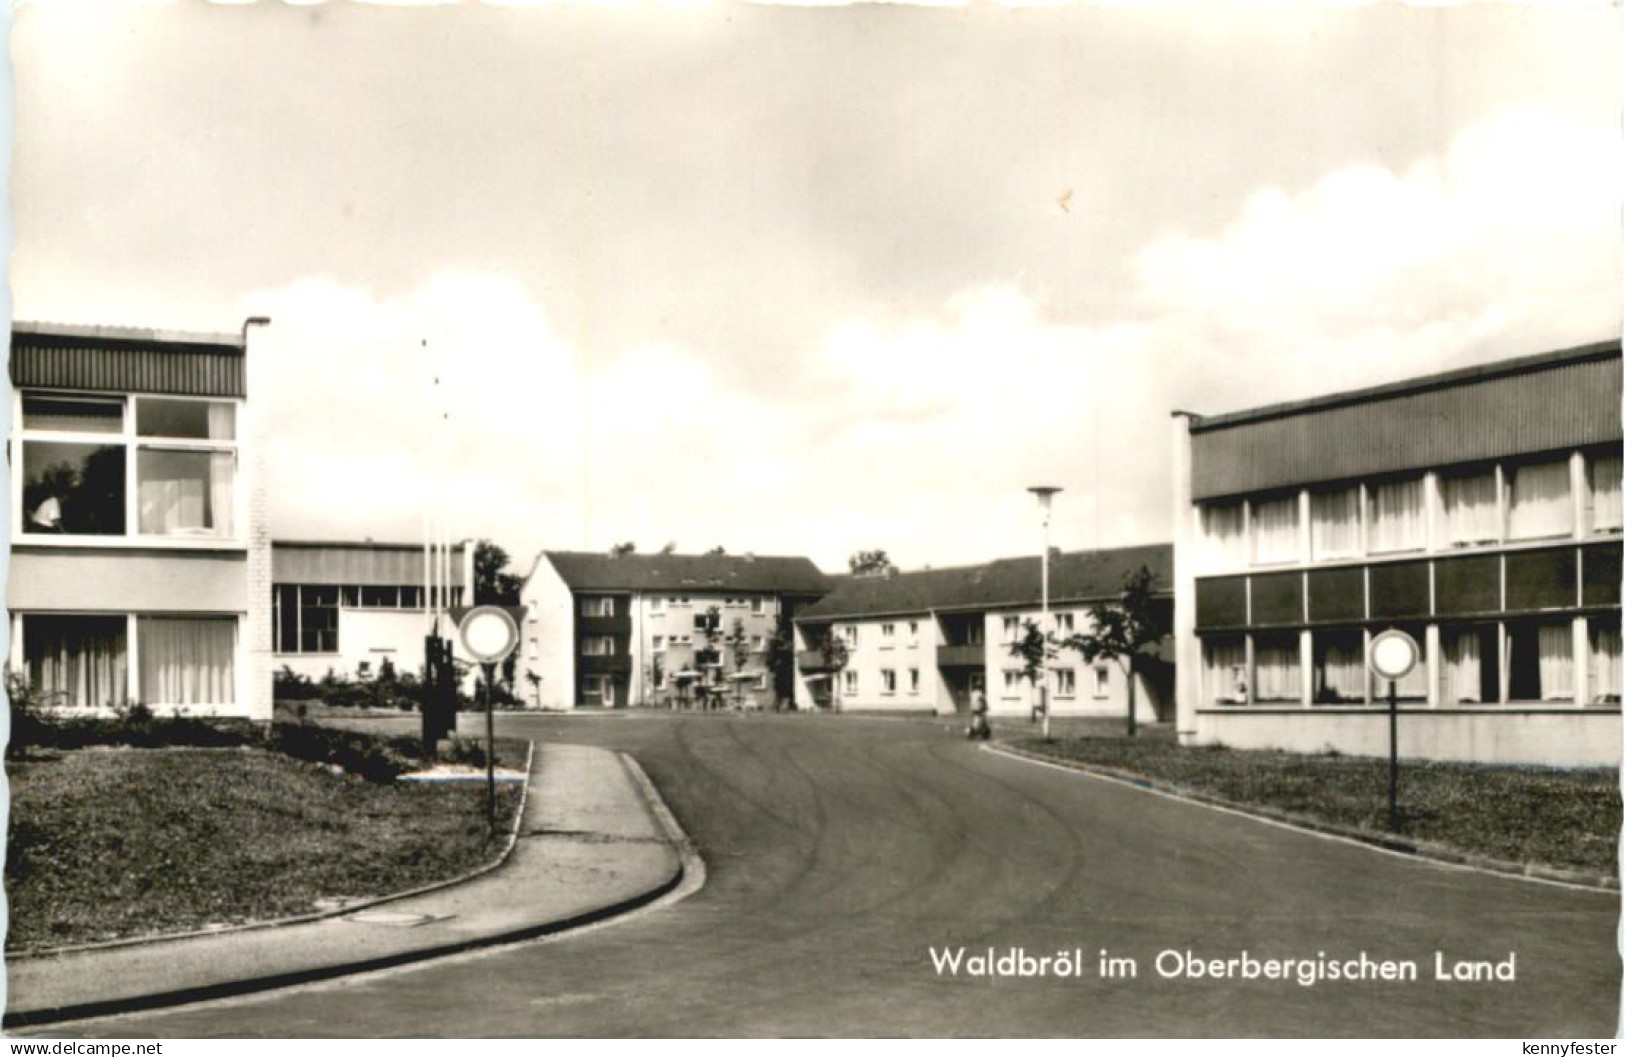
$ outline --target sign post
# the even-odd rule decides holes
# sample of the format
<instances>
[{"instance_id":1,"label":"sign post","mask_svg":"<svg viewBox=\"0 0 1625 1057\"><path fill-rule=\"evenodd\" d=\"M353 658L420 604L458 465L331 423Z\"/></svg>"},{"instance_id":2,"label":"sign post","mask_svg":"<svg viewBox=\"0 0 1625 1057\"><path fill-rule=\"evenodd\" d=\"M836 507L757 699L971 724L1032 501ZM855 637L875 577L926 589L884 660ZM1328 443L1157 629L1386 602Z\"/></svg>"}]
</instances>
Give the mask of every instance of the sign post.
<instances>
[{"instance_id":1,"label":"sign post","mask_svg":"<svg viewBox=\"0 0 1625 1057\"><path fill-rule=\"evenodd\" d=\"M1414 668L1421 656L1420 648L1412 636L1398 629L1388 629L1372 639L1369 663L1374 674L1388 681L1389 747L1389 783L1388 794L1389 830L1398 834L1401 827L1397 801L1398 765L1397 738L1397 682Z\"/></svg>"},{"instance_id":2,"label":"sign post","mask_svg":"<svg viewBox=\"0 0 1625 1057\"><path fill-rule=\"evenodd\" d=\"M516 648L519 636L518 628L512 616L504 608L483 604L468 611L459 622L459 635L465 650L481 664L484 673L486 726L487 789L486 808L489 833L495 834L494 734L493 693L496 667Z\"/></svg>"}]
</instances>

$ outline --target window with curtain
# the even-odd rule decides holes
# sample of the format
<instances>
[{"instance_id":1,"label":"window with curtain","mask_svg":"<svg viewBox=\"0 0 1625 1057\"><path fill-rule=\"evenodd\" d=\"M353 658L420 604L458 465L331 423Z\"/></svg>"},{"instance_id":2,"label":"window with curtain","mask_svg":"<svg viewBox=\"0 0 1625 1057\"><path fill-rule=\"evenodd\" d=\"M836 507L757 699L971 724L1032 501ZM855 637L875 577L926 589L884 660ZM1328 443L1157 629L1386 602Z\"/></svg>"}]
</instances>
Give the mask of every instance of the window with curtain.
<instances>
[{"instance_id":1,"label":"window with curtain","mask_svg":"<svg viewBox=\"0 0 1625 1057\"><path fill-rule=\"evenodd\" d=\"M24 665L31 688L45 696L51 707L74 708L123 707L127 702L126 618L122 616L67 616L27 614L22 618Z\"/></svg>"},{"instance_id":2,"label":"window with curtain","mask_svg":"<svg viewBox=\"0 0 1625 1057\"><path fill-rule=\"evenodd\" d=\"M1418 643L1421 653L1411 671L1397 682L1395 689L1398 701L1424 704L1428 698L1429 669L1427 654L1427 634L1424 626L1406 626L1402 628ZM1373 685L1373 700L1386 702L1388 689L1387 682L1370 675Z\"/></svg>"},{"instance_id":3,"label":"window with curtain","mask_svg":"<svg viewBox=\"0 0 1625 1057\"><path fill-rule=\"evenodd\" d=\"M1622 670L1621 625L1618 617L1611 618L1595 617L1589 622L1588 633L1590 652L1589 684L1590 702L1597 704L1621 704Z\"/></svg>"},{"instance_id":4,"label":"window with curtain","mask_svg":"<svg viewBox=\"0 0 1625 1057\"><path fill-rule=\"evenodd\" d=\"M1204 638L1202 642L1204 698L1208 704L1245 704L1249 701L1248 683L1246 673L1246 654L1244 641L1239 638Z\"/></svg>"},{"instance_id":5,"label":"window with curtain","mask_svg":"<svg viewBox=\"0 0 1625 1057\"><path fill-rule=\"evenodd\" d=\"M137 454L137 530L144 535L231 538L235 533L237 459L235 445L235 405L228 402L142 396L135 400L136 433L141 440Z\"/></svg>"},{"instance_id":6,"label":"window with curtain","mask_svg":"<svg viewBox=\"0 0 1625 1057\"><path fill-rule=\"evenodd\" d=\"M1260 703L1273 702L1302 702L1302 687L1300 673L1300 648L1297 634L1280 635L1258 635L1254 641L1254 700Z\"/></svg>"},{"instance_id":7,"label":"window with curtain","mask_svg":"<svg viewBox=\"0 0 1625 1057\"><path fill-rule=\"evenodd\" d=\"M1510 621L1507 626L1509 697L1512 701L1559 702L1574 700L1574 650L1572 620L1565 619L1556 621Z\"/></svg>"},{"instance_id":8,"label":"window with curtain","mask_svg":"<svg viewBox=\"0 0 1625 1057\"><path fill-rule=\"evenodd\" d=\"M1517 540L1565 536L1572 535L1574 530L1574 514L1569 459L1564 459L1513 466L1507 469L1508 493L1508 538Z\"/></svg>"},{"instance_id":9,"label":"window with curtain","mask_svg":"<svg viewBox=\"0 0 1625 1057\"><path fill-rule=\"evenodd\" d=\"M1314 493L1311 498L1311 544L1314 558L1318 560L1352 557L1360 554L1360 508L1358 487L1349 487L1331 491Z\"/></svg>"},{"instance_id":10,"label":"window with curtain","mask_svg":"<svg viewBox=\"0 0 1625 1057\"><path fill-rule=\"evenodd\" d=\"M175 618L143 617L137 621L140 696L143 702L153 706L230 704L235 700L234 667L237 622L235 618Z\"/></svg>"},{"instance_id":11,"label":"window with curtain","mask_svg":"<svg viewBox=\"0 0 1625 1057\"><path fill-rule=\"evenodd\" d=\"M1364 704L1366 699L1366 671L1364 635L1359 629L1345 630L1321 630L1313 633L1314 681L1314 702L1324 704Z\"/></svg>"},{"instance_id":12,"label":"window with curtain","mask_svg":"<svg viewBox=\"0 0 1625 1057\"><path fill-rule=\"evenodd\" d=\"M1375 554L1422 550L1426 544L1425 492L1423 478L1419 478L1370 484L1367 489L1369 510L1369 550Z\"/></svg>"},{"instance_id":13,"label":"window with curtain","mask_svg":"<svg viewBox=\"0 0 1625 1057\"><path fill-rule=\"evenodd\" d=\"M1494 703L1500 697L1494 685L1494 675L1497 669L1495 650L1495 628L1486 626L1441 628L1440 700L1445 705Z\"/></svg>"},{"instance_id":14,"label":"window with curtain","mask_svg":"<svg viewBox=\"0 0 1625 1057\"><path fill-rule=\"evenodd\" d=\"M1444 540L1452 547L1498 542L1501 536L1498 520L1497 484L1494 468L1478 471L1445 475L1440 478L1440 486Z\"/></svg>"},{"instance_id":15,"label":"window with curtain","mask_svg":"<svg viewBox=\"0 0 1625 1057\"><path fill-rule=\"evenodd\" d=\"M1292 562L1300 558L1298 527L1299 504L1296 494L1276 499L1254 502L1252 506L1251 531L1253 546L1253 560L1255 564L1266 564Z\"/></svg>"},{"instance_id":16,"label":"window with curtain","mask_svg":"<svg viewBox=\"0 0 1625 1057\"><path fill-rule=\"evenodd\" d=\"M1210 570L1238 568L1244 565L1246 560L1246 523L1244 506L1240 501L1223 503L1204 503L1200 509L1204 567Z\"/></svg>"},{"instance_id":17,"label":"window with curtain","mask_svg":"<svg viewBox=\"0 0 1625 1057\"><path fill-rule=\"evenodd\" d=\"M1589 490L1589 530L1594 533L1619 533L1625 525L1625 518L1622 514L1621 479L1622 473L1622 461L1619 455L1598 455L1588 458L1587 467Z\"/></svg>"}]
</instances>

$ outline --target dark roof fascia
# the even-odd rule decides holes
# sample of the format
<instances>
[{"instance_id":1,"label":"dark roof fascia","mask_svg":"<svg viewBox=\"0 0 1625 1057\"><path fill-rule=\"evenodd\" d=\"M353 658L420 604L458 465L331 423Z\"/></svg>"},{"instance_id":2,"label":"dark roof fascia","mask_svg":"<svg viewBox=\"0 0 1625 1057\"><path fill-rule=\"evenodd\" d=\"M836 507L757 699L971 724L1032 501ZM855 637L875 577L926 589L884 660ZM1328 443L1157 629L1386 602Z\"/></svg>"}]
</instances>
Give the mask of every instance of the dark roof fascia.
<instances>
[{"instance_id":1,"label":"dark roof fascia","mask_svg":"<svg viewBox=\"0 0 1625 1057\"><path fill-rule=\"evenodd\" d=\"M289 547L327 549L372 550L421 551L425 549L425 543L414 543L323 540L290 540L276 539L271 541L271 547ZM463 550L467 541L458 541L450 545L452 550Z\"/></svg>"},{"instance_id":2,"label":"dark roof fascia","mask_svg":"<svg viewBox=\"0 0 1625 1057\"><path fill-rule=\"evenodd\" d=\"M217 332L194 332L101 325L80 325L39 322L16 321L11 328L11 341L30 338L68 342L87 342L171 347L184 346L243 354L247 349L241 334Z\"/></svg>"},{"instance_id":3,"label":"dark roof fascia","mask_svg":"<svg viewBox=\"0 0 1625 1057\"><path fill-rule=\"evenodd\" d=\"M1428 391L1472 384L1498 378L1540 371L1561 365L1621 357L1620 340L1612 340L1492 362L1375 386L1214 415L1191 414L1190 432L1194 434L1279 418Z\"/></svg>"},{"instance_id":4,"label":"dark roof fascia","mask_svg":"<svg viewBox=\"0 0 1625 1057\"><path fill-rule=\"evenodd\" d=\"M847 611L795 618L796 623L820 624L843 620L866 619L881 619L912 616L931 616L937 614L959 614L1029 609L1042 602L1036 598L1029 601L1000 602L957 606L938 606L927 609L913 609L893 611L875 611L867 612ZM1115 601L1117 594L1103 596L1050 598L1051 609L1062 606L1092 605ZM1153 591L1151 597L1158 599L1173 599L1174 591Z\"/></svg>"}]
</instances>

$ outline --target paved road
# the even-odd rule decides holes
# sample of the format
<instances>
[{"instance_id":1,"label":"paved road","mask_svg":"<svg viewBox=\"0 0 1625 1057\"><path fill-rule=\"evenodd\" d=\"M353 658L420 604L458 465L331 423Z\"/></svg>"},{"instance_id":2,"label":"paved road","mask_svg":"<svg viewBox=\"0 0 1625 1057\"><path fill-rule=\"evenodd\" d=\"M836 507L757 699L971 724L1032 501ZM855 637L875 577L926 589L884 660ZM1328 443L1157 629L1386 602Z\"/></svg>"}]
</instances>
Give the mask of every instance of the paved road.
<instances>
[{"instance_id":1,"label":"paved road","mask_svg":"<svg viewBox=\"0 0 1625 1057\"><path fill-rule=\"evenodd\" d=\"M709 882L689 899L583 934L292 992L77 1026L106 1035L422 1036L471 1035L1052 1035L1613 1036L1621 981L1614 953L1617 898L1435 867L1262 824L1118 786L980 752L938 723L823 717L637 715L508 719L503 732L628 749L643 764L705 856ZM1217 957L1357 957L1415 960L1423 978L1413 983L1318 983L1164 980L1152 966L1164 948ZM933 972L929 948L1083 950L1089 972L1079 979L950 979ZM1516 959L1516 983L1439 983L1431 980L1436 949L1453 959ZM1137 979L1100 979L1094 963L1100 949L1139 960Z\"/></svg>"}]
</instances>

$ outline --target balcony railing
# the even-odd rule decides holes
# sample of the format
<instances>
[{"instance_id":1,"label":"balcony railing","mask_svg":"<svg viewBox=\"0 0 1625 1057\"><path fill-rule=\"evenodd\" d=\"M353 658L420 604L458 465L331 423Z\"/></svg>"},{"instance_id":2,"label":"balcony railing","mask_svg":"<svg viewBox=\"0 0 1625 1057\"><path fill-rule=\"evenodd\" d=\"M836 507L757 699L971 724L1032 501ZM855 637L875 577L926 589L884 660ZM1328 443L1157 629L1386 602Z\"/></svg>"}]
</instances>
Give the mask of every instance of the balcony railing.
<instances>
[{"instance_id":1,"label":"balcony railing","mask_svg":"<svg viewBox=\"0 0 1625 1057\"><path fill-rule=\"evenodd\" d=\"M828 670L833 667L826 658L822 650L801 650L797 652L797 668L804 672L816 672Z\"/></svg>"},{"instance_id":2,"label":"balcony railing","mask_svg":"<svg viewBox=\"0 0 1625 1057\"><path fill-rule=\"evenodd\" d=\"M580 669L583 674L628 674L631 670L631 658L624 655L582 655L580 659Z\"/></svg>"},{"instance_id":3,"label":"balcony railing","mask_svg":"<svg viewBox=\"0 0 1625 1057\"><path fill-rule=\"evenodd\" d=\"M613 635L630 636L631 620L629 616L580 616L578 620L578 630L581 635Z\"/></svg>"},{"instance_id":4,"label":"balcony railing","mask_svg":"<svg viewBox=\"0 0 1625 1057\"><path fill-rule=\"evenodd\" d=\"M983 667L986 662L986 651L984 645L945 645L937 647L937 663L939 668Z\"/></svg>"}]
</instances>

